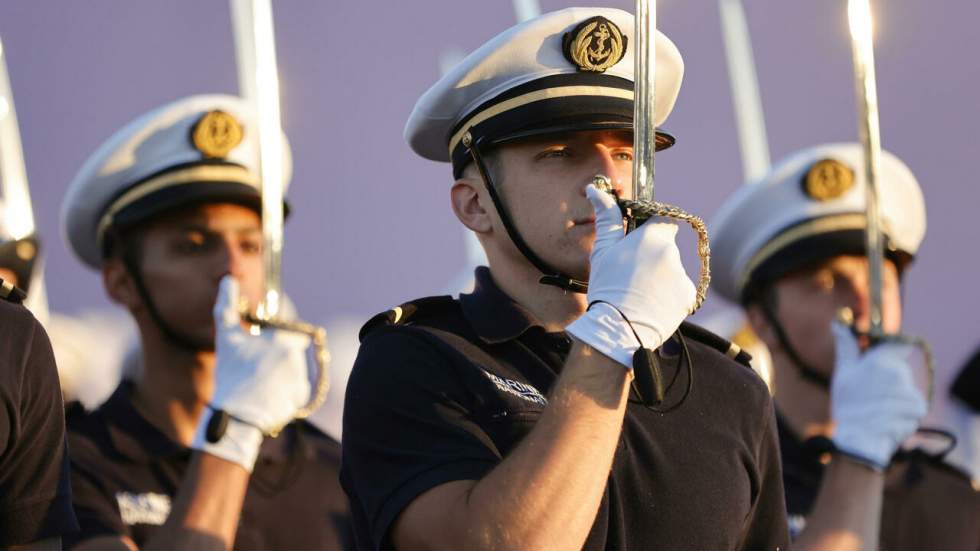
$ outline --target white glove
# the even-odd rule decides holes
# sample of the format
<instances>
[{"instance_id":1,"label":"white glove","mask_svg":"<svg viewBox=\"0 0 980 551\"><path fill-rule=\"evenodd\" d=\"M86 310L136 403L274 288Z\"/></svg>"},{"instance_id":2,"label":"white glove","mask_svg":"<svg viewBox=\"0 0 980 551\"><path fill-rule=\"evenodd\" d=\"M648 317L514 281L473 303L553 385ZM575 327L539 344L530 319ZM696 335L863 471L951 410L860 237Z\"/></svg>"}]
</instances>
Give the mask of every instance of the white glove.
<instances>
[{"instance_id":1,"label":"white glove","mask_svg":"<svg viewBox=\"0 0 980 551\"><path fill-rule=\"evenodd\" d=\"M631 369L633 356L639 345L634 330L646 348L655 349L674 333L693 308L697 291L684 270L675 240L677 225L648 222L628 234L624 233L623 217L614 197L590 184L585 191L596 213L596 240L590 256L590 277L587 298L589 302L602 301L610 304L597 303L566 328L568 332L605 355ZM629 323L609 304L614 305L628 319Z\"/></svg>"},{"instance_id":2,"label":"white glove","mask_svg":"<svg viewBox=\"0 0 980 551\"><path fill-rule=\"evenodd\" d=\"M915 349L914 345L895 342L882 342L861 353L857 340L849 328L835 321L832 326L835 339L836 361L831 386L831 409L835 427L833 440L838 449L881 469L885 468L902 442L914 434L927 411L927 402L914 381L910 360Z\"/></svg>"},{"instance_id":3,"label":"white glove","mask_svg":"<svg viewBox=\"0 0 980 551\"><path fill-rule=\"evenodd\" d=\"M232 417L224 436L216 443L208 442L205 435L210 415L203 415L191 447L239 464L249 471L253 468L264 434L289 422L309 399L311 388L308 376L306 354L310 339L302 334L266 328L257 336L249 334L243 329L238 309L239 299L238 283L230 276L225 276L221 282L214 310L216 337L215 391L211 401L211 408L224 411Z\"/></svg>"}]
</instances>

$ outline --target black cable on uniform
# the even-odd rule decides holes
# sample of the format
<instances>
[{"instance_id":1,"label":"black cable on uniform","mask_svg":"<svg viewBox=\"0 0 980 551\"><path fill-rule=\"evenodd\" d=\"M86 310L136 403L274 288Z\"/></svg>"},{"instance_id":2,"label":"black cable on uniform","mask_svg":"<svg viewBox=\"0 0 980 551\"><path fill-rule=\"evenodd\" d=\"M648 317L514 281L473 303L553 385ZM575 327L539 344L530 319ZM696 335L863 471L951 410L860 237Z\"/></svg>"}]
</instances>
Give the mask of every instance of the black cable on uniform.
<instances>
[{"instance_id":1,"label":"black cable on uniform","mask_svg":"<svg viewBox=\"0 0 980 551\"><path fill-rule=\"evenodd\" d=\"M679 368L668 385L664 386L661 368L654 352L644 346L632 323L618 307L604 300L596 300L589 304L587 310L597 303L606 304L615 310L629 326L640 346L633 356L633 364L634 376L631 386L633 392L638 395L640 403L652 411L659 413L668 413L678 408L688 397L693 387L693 361L685 340L679 330L676 334L682 346L681 361L686 358L686 363L688 379L686 388L683 395L677 403L663 409L653 407L663 402L667 390L673 387L680 370ZM644 385L644 389L638 388Z\"/></svg>"},{"instance_id":2,"label":"black cable on uniform","mask_svg":"<svg viewBox=\"0 0 980 551\"><path fill-rule=\"evenodd\" d=\"M588 282L578 280L564 274L550 266L537 255L523 239L511 218L509 213L495 189L491 176L484 162L478 146L468 134L464 139L464 143L467 147L507 233L511 240L525 258L543 274L539 281L542 284L555 286L576 293L586 293L588 289Z\"/></svg>"}]
</instances>

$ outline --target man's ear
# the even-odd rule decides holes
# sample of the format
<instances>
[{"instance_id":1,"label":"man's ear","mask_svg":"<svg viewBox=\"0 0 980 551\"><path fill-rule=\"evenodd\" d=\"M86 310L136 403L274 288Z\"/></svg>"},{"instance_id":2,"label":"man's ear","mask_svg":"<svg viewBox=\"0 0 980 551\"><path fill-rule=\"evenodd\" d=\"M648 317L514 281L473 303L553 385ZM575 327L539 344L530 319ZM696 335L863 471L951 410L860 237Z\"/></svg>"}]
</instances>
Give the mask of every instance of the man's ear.
<instances>
[{"instance_id":1,"label":"man's ear","mask_svg":"<svg viewBox=\"0 0 980 551\"><path fill-rule=\"evenodd\" d=\"M454 183L451 189L451 201L454 213L464 226L479 234L490 233L493 226L490 212L488 208L491 202L488 195L483 188L483 184L471 177L465 175Z\"/></svg>"},{"instance_id":2,"label":"man's ear","mask_svg":"<svg viewBox=\"0 0 980 551\"><path fill-rule=\"evenodd\" d=\"M764 313L760 304L755 302L749 304L745 307L746 315L748 322L752 329L762 342L771 350L781 347L779 341L769 319Z\"/></svg>"},{"instance_id":3,"label":"man's ear","mask_svg":"<svg viewBox=\"0 0 980 551\"><path fill-rule=\"evenodd\" d=\"M142 301L132 276L121 258L110 258L105 260L102 267L102 274L103 284L109 297L116 303L121 305L132 311L142 305Z\"/></svg>"}]
</instances>

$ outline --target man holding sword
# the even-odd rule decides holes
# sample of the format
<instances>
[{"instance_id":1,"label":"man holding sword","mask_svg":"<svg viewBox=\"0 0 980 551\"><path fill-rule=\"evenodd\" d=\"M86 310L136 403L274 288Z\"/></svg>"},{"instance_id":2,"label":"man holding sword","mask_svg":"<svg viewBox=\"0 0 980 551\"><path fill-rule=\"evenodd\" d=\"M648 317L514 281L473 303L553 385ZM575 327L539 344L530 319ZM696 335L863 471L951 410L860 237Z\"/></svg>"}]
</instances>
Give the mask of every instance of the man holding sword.
<instances>
[{"instance_id":1,"label":"man holding sword","mask_svg":"<svg viewBox=\"0 0 980 551\"><path fill-rule=\"evenodd\" d=\"M240 321L241 298L254 307L263 297L264 281L256 115L249 105L237 97L214 95L181 99L140 117L116 133L87 162L73 182L63 205L63 220L72 249L84 263L101 271L107 294L131 313L140 332L143 370L140 380L124 382L106 403L91 413L75 407L68 416L75 507L82 530L74 544L79 549L260 549L276 548L347 549L346 502L337 484L338 444L305 421L289 423L310 398L306 353L308 337L268 327L253 335ZM208 439L211 410L224 410L231 420L219 438ZM289 181L288 149L284 149L284 183ZM274 439L268 435L284 424Z\"/></svg>"},{"instance_id":2,"label":"man holding sword","mask_svg":"<svg viewBox=\"0 0 980 551\"><path fill-rule=\"evenodd\" d=\"M509 29L471 54L420 98L406 126L406 139L425 158L452 162L455 180L449 193L456 217L479 238L490 264L477 270L475 291L467 296L418 299L376 317L363 328L360 352L347 388L341 480L350 498L358 547L368 549L780 549L788 545L771 401L764 383L744 364L747 358L723 340L683 321L696 304L696 290L681 265L673 225L649 221L626 235L618 199L597 186L629 199L634 158L634 48L642 48L631 14L614 9L582 8L549 13ZM683 66L678 50L663 34L655 33L657 103L655 114L635 126L660 124L667 118L679 90ZM648 138L662 149L674 139L660 132ZM636 81L636 91L655 81Z\"/></svg>"}]
</instances>

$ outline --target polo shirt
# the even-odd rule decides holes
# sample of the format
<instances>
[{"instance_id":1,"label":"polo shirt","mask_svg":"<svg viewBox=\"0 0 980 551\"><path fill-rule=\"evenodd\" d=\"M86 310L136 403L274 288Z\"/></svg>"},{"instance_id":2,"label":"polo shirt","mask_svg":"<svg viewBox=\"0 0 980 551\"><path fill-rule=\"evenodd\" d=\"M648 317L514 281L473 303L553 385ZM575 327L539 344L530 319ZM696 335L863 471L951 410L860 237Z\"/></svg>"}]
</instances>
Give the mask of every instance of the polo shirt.
<instances>
[{"instance_id":1,"label":"polo shirt","mask_svg":"<svg viewBox=\"0 0 980 551\"><path fill-rule=\"evenodd\" d=\"M88 412L79 404L72 405L67 413L75 509L81 526L81 533L66 544L66 549L84 540L100 536L129 536L139 547L148 541L166 520L173 500L189 465L192 450L172 440L143 417L131 402L133 383L123 382L107 401L96 410ZM340 451L338 443L308 423L300 421L287 425L277 438L265 438L249 482L234 546L235 550L286 549L310 549L331 550L352 549L347 501L338 483Z\"/></svg>"},{"instance_id":2,"label":"polo shirt","mask_svg":"<svg viewBox=\"0 0 980 551\"><path fill-rule=\"evenodd\" d=\"M50 342L42 326L25 307L0 298L0 548L59 537L78 528L71 504L71 492L66 449L64 412L57 370Z\"/></svg>"},{"instance_id":3,"label":"polo shirt","mask_svg":"<svg viewBox=\"0 0 980 551\"><path fill-rule=\"evenodd\" d=\"M416 497L430 489L452 481L481 479L505 458L534 426L548 404L548 397L573 343L567 333L548 333L531 315L496 286L487 268L479 268L474 292L459 298L435 297L411 302L373 319L362 331L361 347L347 387L341 483L349 496L358 549L392 549L390 530L397 517ZM773 404L765 384L751 369L729 358L730 343L688 323L657 351L668 387L660 412L630 398L609 481L584 550L712 549L787 549L788 537Z\"/></svg>"},{"instance_id":4,"label":"polo shirt","mask_svg":"<svg viewBox=\"0 0 980 551\"><path fill-rule=\"evenodd\" d=\"M972 485L969 476L943 461L941 455L932 455L919 448L908 451L899 449L886 470L880 533L880 549L894 551L931 549L957 551L975 551L980 549L980 493ZM820 489L825 466L821 460L826 458L823 448L805 443L796 435L782 416L776 416L784 471L784 483L791 533L795 537L805 529L807 516L811 513Z\"/></svg>"}]
</instances>

